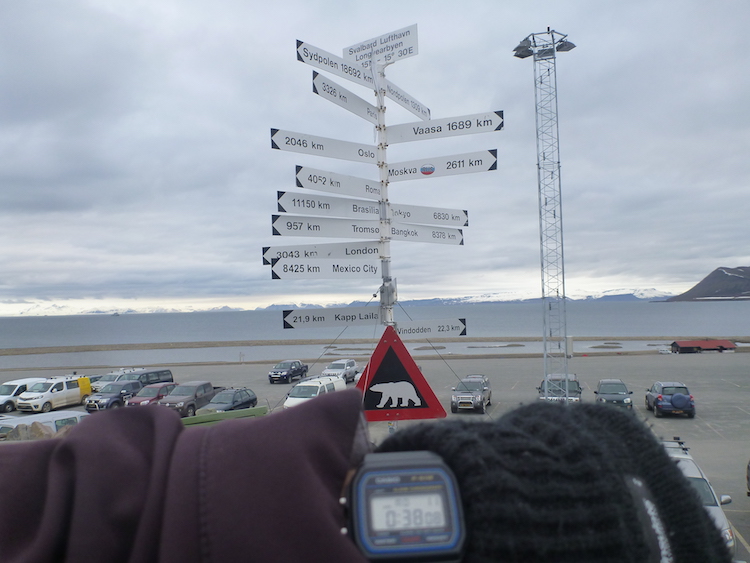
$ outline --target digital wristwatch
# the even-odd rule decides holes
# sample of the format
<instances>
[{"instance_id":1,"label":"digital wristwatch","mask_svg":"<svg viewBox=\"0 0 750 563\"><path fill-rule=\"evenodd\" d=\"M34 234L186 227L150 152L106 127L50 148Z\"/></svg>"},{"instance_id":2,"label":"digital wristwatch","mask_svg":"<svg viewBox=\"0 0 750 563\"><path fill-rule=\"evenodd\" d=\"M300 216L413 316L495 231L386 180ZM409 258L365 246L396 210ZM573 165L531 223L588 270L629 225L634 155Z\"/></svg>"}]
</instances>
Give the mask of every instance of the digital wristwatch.
<instances>
[{"instance_id":1,"label":"digital wristwatch","mask_svg":"<svg viewBox=\"0 0 750 563\"><path fill-rule=\"evenodd\" d=\"M405 451L367 454L351 483L348 498L350 523L349 532L362 553L371 561L416 562L441 562L460 561L466 536L459 490L453 473L440 456L430 451Z\"/></svg>"}]
</instances>

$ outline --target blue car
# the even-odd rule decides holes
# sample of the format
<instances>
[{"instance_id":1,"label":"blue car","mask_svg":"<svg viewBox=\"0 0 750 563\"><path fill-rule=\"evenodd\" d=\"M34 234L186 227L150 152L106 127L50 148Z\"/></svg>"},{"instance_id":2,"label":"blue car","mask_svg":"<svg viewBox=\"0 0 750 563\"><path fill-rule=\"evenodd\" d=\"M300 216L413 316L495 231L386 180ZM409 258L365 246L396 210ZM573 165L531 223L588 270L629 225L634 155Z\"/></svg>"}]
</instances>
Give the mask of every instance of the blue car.
<instances>
[{"instance_id":1,"label":"blue car","mask_svg":"<svg viewBox=\"0 0 750 563\"><path fill-rule=\"evenodd\" d=\"M685 414L690 418L694 418L696 411L694 398L684 383L678 382L655 382L652 387L646 390L645 405L647 410L653 410L655 416L660 417L666 414Z\"/></svg>"}]
</instances>

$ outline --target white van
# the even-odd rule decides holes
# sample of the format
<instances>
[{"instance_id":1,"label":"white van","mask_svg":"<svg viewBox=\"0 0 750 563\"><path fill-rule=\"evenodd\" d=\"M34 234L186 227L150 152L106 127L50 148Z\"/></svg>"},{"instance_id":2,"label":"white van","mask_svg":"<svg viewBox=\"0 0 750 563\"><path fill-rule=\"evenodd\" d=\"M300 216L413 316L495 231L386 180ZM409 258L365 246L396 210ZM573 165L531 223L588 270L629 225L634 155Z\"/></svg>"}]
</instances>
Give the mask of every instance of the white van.
<instances>
[{"instance_id":1,"label":"white van","mask_svg":"<svg viewBox=\"0 0 750 563\"><path fill-rule=\"evenodd\" d=\"M20 416L4 416L0 415L0 440L4 440L8 433L21 424L30 426L35 422L42 424L55 432L59 431L64 427L74 425L90 414L84 411L70 410L71 411L45 413L36 415Z\"/></svg>"},{"instance_id":2,"label":"white van","mask_svg":"<svg viewBox=\"0 0 750 563\"><path fill-rule=\"evenodd\" d=\"M18 396L17 405L18 411L41 413L46 413L59 408L73 405L84 404L86 399L91 394L91 386L88 377L73 374L69 375L49 378L34 384L25 392Z\"/></svg>"},{"instance_id":3,"label":"white van","mask_svg":"<svg viewBox=\"0 0 750 563\"><path fill-rule=\"evenodd\" d=\"M327 376L320 376L302 380L290 391L282 408L289 408L323 394L346 389L346 382L338 376L329 377Z\"/></svg>"},{"instance_id":4,"label":"white van","mask_svg":"<svg viewBox=\"0 0 750 563\"><path fill-rule=\"evenodd\" d=\"M25 392L32 385L39 382L43 382L45 378L25 378L5 382L0 387L0 412L11 412L16 409L16 404L18 396Z\"/></svg>"}]
</instances>

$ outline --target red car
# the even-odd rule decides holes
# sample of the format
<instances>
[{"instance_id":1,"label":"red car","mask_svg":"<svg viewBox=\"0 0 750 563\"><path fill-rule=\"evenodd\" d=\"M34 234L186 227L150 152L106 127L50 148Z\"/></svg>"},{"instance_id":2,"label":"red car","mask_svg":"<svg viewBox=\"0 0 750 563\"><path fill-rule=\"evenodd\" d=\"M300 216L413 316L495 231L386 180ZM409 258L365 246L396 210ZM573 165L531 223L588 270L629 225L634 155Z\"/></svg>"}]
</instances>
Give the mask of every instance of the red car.
<instances>
[{"instance_id":1,"label":"red car","mask_svg":"<svg viewBox=\"0 0 750 563\"><path fill-rule=\"evenodd\" d=\"M165 397L175 388L177 384L173 382L167 382L165 383L156 383L148 385L141 389L136 396L131 398L126 401L126 406L148 405L155 404L161 399Z\"/></svg>"}]
</instances>

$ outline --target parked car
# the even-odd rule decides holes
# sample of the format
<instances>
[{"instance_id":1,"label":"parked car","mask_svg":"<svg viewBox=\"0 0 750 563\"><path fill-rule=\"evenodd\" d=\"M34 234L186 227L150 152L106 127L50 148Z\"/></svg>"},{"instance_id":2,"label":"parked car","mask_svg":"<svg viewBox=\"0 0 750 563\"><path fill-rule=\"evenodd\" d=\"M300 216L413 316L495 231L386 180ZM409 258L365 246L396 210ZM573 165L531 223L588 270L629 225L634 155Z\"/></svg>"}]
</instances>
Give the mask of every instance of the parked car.
<instances>
[{"instance_id":1,"label":"parked car","mask_svg":"<svg viewBox=\"0 0 750 563\"><path fill-rule=\"evenodd\" d=\"M352 359L339 359L329 364L321 373L322 376L336 376L345 380L345 382L354 382L356 376L358 372L358 367L356 361Z\"/></svg>"},{"instance_id":2,"label":"parked car","mask_svg":"<svg viewBox=\"0 0 750 563\"><path fill-rule=\"evenodd\" d=\"M721 507L732 502L732 498L728 495L717 496L706 476L695 461L684 444L676 439L676 442L664 442L665 448L668 454L676 463L695 490L709 515L720 532L730 553L734 557L736 549L733 529Z\"/></svg>"},{"instance_id":3,"label":"parked car","mask_svg":"<svg viewBox=\"0 0 750 563\"><path fill-rule=\"evenodd\" d=\"M197 410L208 404L215 394L224 389L223 387L214 387L209 381L192 381L178 384L169 395L158 401L158 404L172 409L179 413L181 417L190 417L194 416Z\"/></svg>"},{"instance_id":4,"label":"parked car","mask_svg":"<svg viewBox=\"0 0 750 563\"><path fill-rule=\"evenodd\" d=\"M88 397L85 403L85 408L87 412L91 412L115 408L119 408L125 406L125 402L136 395L140 391L142 387L139 381L122 381L122 380L107 384L104 388Z\"/></svg>"},{"instance_id":5,"label":"parked car","mask_svg":"<svg viewBox=\"0 0 750 563\"><path fill-rule=\"evenodd\" d=\"M44 378L24 378L15 380L8 381L0 385L0 412L8 413L16 409L16 405L19 395L27 391L28 387L36 383L44 381Z\"/></svg>"},{"instance_id":6,"label":"parked car","mask_svg":"<svg viewBox=\"0 0 750 563\"><path fill-rule=\"evenodd\" d=\"M601 379L598 383L595 392L597 402L615 406L632 410L633 404L632 398L628 397L634 393L629 391L625 383L620 379Z\"/></svg>"},{"instance_id":7,"label":"parked car","mask_svg":"<svg viewBox=\"0 0 750 563\"><path fill-rule=\"evenodd\" d=\"M269 372L268 376L270 383L274 383L277 381L284 381L288 383L291 383L293 379L298 377L301 379L307 376L308 366L299 360L286 360L276 364Z\"/></svg>"},{"instance_id":8,"label":"parked car","mask_svg":"<svg viewBox=\"0 0 750 563\"><path fill-rule=\"evenodd\" d=\"M567 396L567 403L573 403L580 402L582 391L580 384L575 374L548 374L537 389L539 396L539 400L544 400L556 402L565 402Z\"/></svg>"},{"instance_id":9,"label":"parked car","mask_svg":"<svg viewBox=\"0 0 750 563\"><path fill-rule=\"evenodd\" d=\"M452 388L451 403L451 412L456 413L460 410L471 410L484 413L487 406L491 405L491 399L492 393L488 377L480 374L469 375L462 379L456 387Z\"/></svg>"},{"instance_id":10,"label":"parked car","mask_svg":"<svg viewBox=\"0 0 750 563\"><path fill-rule=\"evenodd\" d=\"M165 383L156 383L145 386L139 391L137 395L126 400L126 406L155 405L161 399L167 396L177 385L175 382L167 382Z\"/></svg>"},{"instance_id":11,"label":"parked car","mask_svg":"<svg viewBox=\"0 0 750 563\"><path fill-rule=\"evenodd\" d=\"M30 425L36 422L50 428L53 432L57 432L67 426L71 426L76 424L89 415L89 413L77 410L67 410L63 412L54 412L35 414L24 416L10 416L0 415L0 441L11 438L8 434L12 432L15 428L21 425Z\"/></svg>"},{"instance_id":12,"label":"parked car","mask_svg":"<svg viewBox=\"0 0 750 563\"><path fill-rule=\"evenodd\" d=\"M19 395L16 404L19 411L27 412L46 413L59 408L74 405L84 404L91 391L91 386L87 377L73 374L64 376L52 377L36 383L29 387L26 392Z\"/></svg>"},{"instance_id":13,"label":"parked car","mask_svg":"<svg viewBox=\"0 0 750 563\"><path fill-rule=\"evenodd\" d=\"M197 410L195 414L208 414L216 412L222 412L250 408L257 405L257 396L252 390L245 388L234 389L234 387L229 389L225 389L216 394L207 405Z\"/></svg>"},{"instance_id":14,"label":"parked car","mask_svg":"<svg viewBox=\"0 0 750 563\"><path fill-rule=\"evenodd\" d=\"M690 418L694 418L696 411L694 398L684 383L678 382L662 382L656 381L651 388L646 390L645 401L645 406L647 410L653 410L655 416L660 418L664 414L685 414Z\"/></svg>"},{"instance_id":15,"label":"parked car","mask_svg":"<svg viewBox=\"0 0 750 563\"><path fill-rule=\"evenodd\" d=\"M120 380L125 374L134 370L136 368L121 368L102 375L97 375L95 380L91 381L91 385L92 391L97 392L108 384Z\"/></svg>"},{"instance_id":16,"label":"parked car","mask_svg":"<svg viewBox=\"0 0 750 563\"><path fill-rule=\"evenodd\" d=\"M341 390L346 388L346 384L344 380L338 377L322 376L318 376L305 379L292 388L283 405L283 408L290 408L308 400L312 399L323 394Z\"/></svg>"},{"instance_id":17,"label":"parked car","mask_svg":"<svg viewBox=\"0 0 750 563\"><path fill-rule=\"evenodd\" d=\"M135 368L128 371L121 376L117 381L139 381L142 387L156 383L174 382L173 373L169 369L141 368Z\"/></svg>"}]
</instances>

